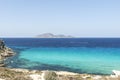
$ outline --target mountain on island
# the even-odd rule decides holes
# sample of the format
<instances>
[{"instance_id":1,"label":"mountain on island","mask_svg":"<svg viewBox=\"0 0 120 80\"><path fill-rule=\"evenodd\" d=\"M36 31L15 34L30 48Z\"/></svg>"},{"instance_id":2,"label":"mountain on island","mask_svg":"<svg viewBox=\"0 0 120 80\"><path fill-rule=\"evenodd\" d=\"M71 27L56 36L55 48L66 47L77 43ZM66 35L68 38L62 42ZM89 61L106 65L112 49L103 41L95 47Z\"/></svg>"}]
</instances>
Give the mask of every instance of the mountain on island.
<instances>
[{"instance_id":1,"label":"mountain on island","mask_svg":"<svg viewBox=\"0 0 120 80\"><path fill-rule=\"evenodd\" d=\"M74 38L74 37L69 35L65 35L59 34L60 35L55 35L51 33L45 33L43 34L37 35L37 38Z\"/></svg>"}]
</instances>

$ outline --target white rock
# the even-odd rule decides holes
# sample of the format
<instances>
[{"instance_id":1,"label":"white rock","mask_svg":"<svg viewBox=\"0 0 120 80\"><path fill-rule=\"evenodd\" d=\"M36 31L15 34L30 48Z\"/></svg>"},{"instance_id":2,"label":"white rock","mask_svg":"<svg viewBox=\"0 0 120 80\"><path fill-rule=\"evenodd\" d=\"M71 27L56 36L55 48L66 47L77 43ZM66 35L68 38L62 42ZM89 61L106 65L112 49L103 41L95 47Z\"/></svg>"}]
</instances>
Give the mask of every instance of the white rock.
<instances>
[{"instance_id":1,"label":"white rock","mask_svg":"<svg viewBox=\"0 0 120 80\"><path fill-rule=\"evenodd\" d=\"M34 80L43 80L41 77L41 75L37 74L31 74L30 77Z\"/></svg>"},{"instance_id":2,"label":"white rock","mask_svg":"<svg viewBox=\"0 0 120 80\"><path fill-rule=\"evenodd\" d=\"M120 76L120 71L115 70L111 71L114 73L110 76L112 77L116 77Z\"/></svg>"},{"instance_id":3,"label":"white rock","mask_svg":"<svg viewBox=\"0 0 120 80\"><path fill-rule=\"evenodd\" d=\"M4 80L6 79L1 79L0 77L0 80Z\"/></svg>"},{"instance_id":4,"label":"white rock","mask_svg":"<svg viewBox=\"0 0 120 80\"><path fill-rule=\"evenodd\" d=\"M96 76L92 78L95 80L99 80L103 77L99 76Z\"/></svg>"}]
</instances>

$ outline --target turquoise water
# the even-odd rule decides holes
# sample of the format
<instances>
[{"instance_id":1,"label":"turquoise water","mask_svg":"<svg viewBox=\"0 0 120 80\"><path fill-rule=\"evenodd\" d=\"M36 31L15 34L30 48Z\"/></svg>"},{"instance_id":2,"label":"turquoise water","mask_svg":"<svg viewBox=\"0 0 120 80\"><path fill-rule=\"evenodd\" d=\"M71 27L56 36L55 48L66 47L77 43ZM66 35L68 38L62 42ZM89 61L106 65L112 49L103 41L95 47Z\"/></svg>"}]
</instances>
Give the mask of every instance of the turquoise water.
<instances>
[{"instance_id":1,"label":"turquoise water","mask_svg":"<svg viewBox=\"0 0 120 80\"><path fill-rule=\"evenodd\" d=\"M64 38L58 39L53 39L47 38L49 39L30 38L6 38L4 39L7 45L8 46L13 49L15 50L16 54L15 56L9 58L5 61L6 65L6 67L13 68L24 68L28 69L45 70L71 71L72 72L82 73L99 74L111 74L112 72L112 70L120 70L120 38L80 38L62 39Z\"/></svg>"},{"instance_id":2,"label":"turquoise water","mask_svg":"<svg viewBox=\"0 0 120 80\"><path fill-rule=\"evenodd\" d=\"M23 58L28 60L32 62L39 62L43 64L54 65L66 67L74 70L77 70L83 73L91 73L98 74L96 73L103 74L111 74L112 72L112 70L120 70L120 58L119 54L120 52L120 48L94 48L78 47L63 48L61 47L57 48L37 47L39 48L35 48L27 49L25 50L20 52L19 58L23 59ZM31 66L34 66L32 63Z\"/></svg>"}]
</instances>

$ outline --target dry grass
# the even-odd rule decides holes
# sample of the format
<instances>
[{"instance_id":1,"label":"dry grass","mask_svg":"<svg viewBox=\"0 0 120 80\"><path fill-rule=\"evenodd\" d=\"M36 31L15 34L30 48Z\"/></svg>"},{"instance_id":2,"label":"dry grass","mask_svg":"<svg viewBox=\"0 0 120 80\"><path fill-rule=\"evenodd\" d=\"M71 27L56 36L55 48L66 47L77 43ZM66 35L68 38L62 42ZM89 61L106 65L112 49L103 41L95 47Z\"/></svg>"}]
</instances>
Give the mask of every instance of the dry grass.
<instances>
[{"instance_id":1,"label":"dry grass","mask_svg":"<svg viewBox=\"0 0 120 80\"><path fill-rule=\"evenodd\" d=\"M4 68L0 68L0 78L7 80L31 80L27 75L21 72L17 72Z\"/></svg>"},{"instance_id":2,"label":"dry grass","mask_svg":"<svg viewBox=\"0 0 120 80\"><path fill-rule=\"evenodd\" d=\"M109 76L100 76L99 74L100 77L96 79L94 78L98 75L81 74L73 75L72 75L56 74L56 72L52 71L46 71L45 70L44 75L45 80L120 80L120 77L114 78L113 78ZM36 73L40 75L44 74L42 73L44 72L39 71L31 70L33 71L28 70L28 72L24 70L20 69L23 71L18 71L18 69L14 70L15 69L11 69L0 67L0 77L1 79L10 80L33 80L28 76L31 74L36 74Z\"/></svg>"}]
</instances>

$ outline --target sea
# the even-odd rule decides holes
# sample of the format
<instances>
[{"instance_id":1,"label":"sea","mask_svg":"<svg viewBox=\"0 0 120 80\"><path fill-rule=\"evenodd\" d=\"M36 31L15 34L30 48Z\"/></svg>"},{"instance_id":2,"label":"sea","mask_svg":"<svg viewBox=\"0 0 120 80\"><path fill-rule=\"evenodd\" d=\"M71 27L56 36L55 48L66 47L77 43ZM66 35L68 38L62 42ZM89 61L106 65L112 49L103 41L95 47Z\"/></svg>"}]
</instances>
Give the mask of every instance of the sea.
<instances>
[{"instance_id":1,"label":"sea","mask_svg":"<svg viewBox=\"0 0 120 80\"><path fill-rule=\"evenodd\" d=\"M8 47L12 48L15 52L17 54L5 60L6 67L11 68L21 68L33 70L47 70L66 71L78 73L95 74L103 75L107 75L112 74L112 70L120 70L120 38L3 38L3 39Z\"/></svg>"}]
</instances>

